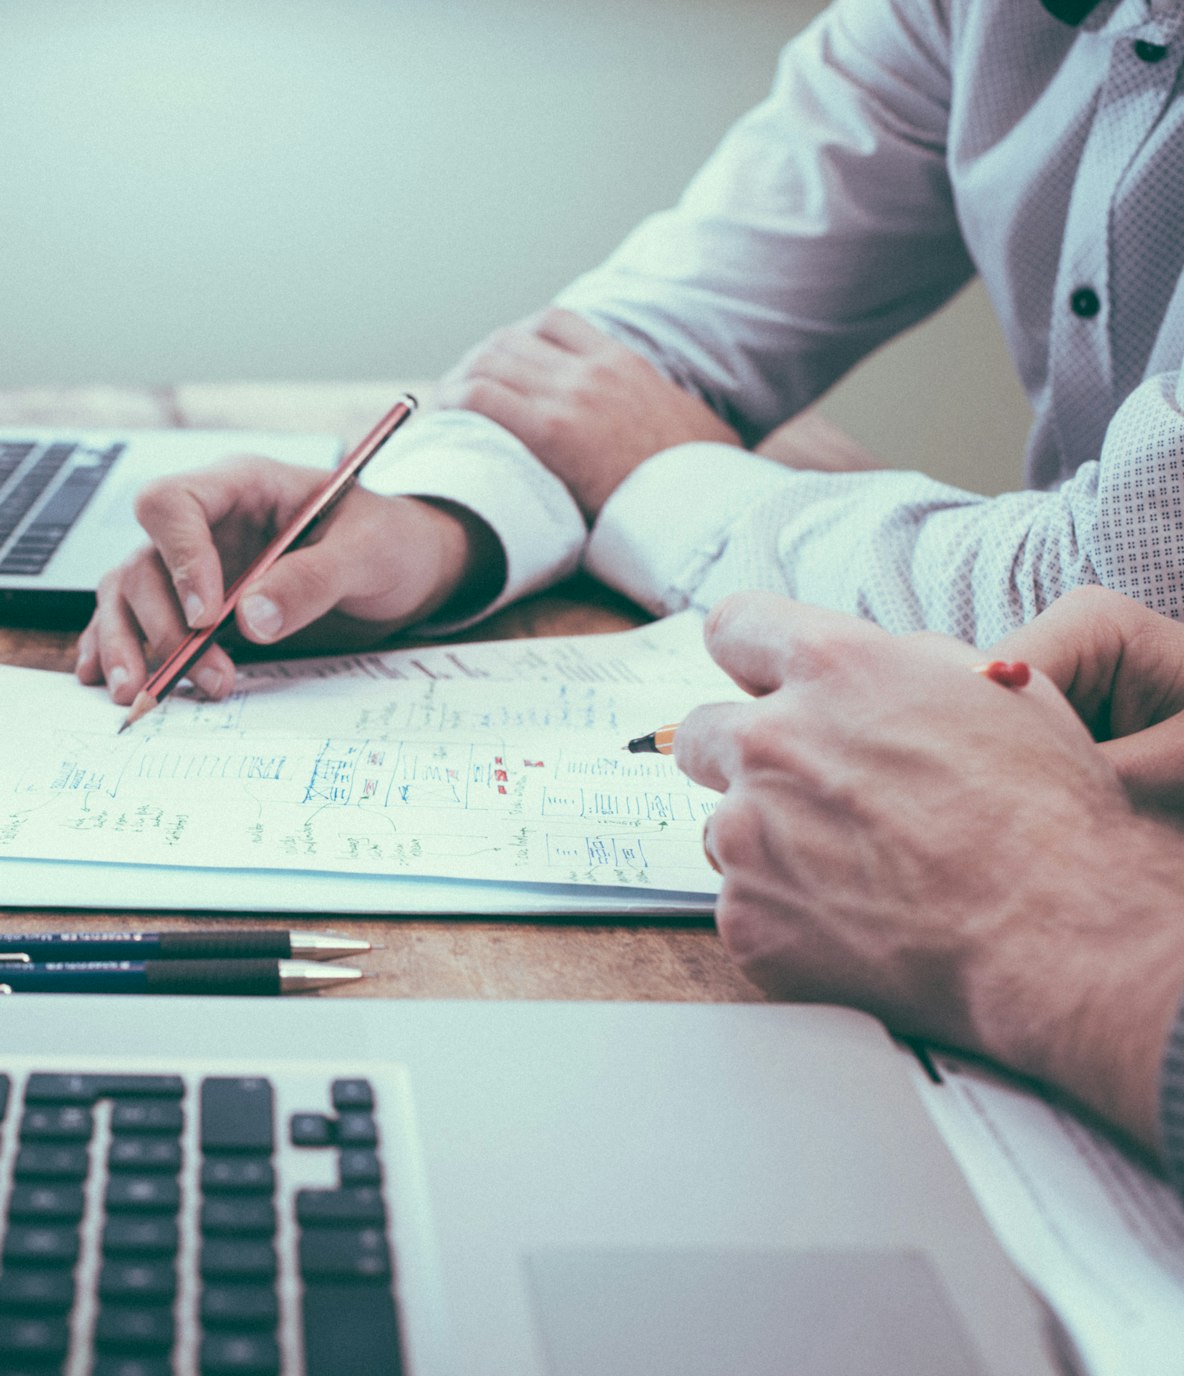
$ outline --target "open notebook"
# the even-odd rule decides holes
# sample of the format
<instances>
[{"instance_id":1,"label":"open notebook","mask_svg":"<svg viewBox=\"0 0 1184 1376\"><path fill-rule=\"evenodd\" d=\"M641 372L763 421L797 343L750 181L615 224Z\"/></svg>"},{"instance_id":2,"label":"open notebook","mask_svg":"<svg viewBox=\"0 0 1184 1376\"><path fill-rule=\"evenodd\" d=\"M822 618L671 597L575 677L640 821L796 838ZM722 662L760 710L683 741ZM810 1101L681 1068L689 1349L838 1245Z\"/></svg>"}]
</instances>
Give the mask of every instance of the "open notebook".
<instances>
[{"instance_id":1,"label":"open notebook","mask_svg":"<svg viewBox=\"0 0 1184 1376\"><path fill-rule=\"evenodd\" d=\"M709 913L718 884L702 853L702 827L716 796L688 781L667 756L628 754L624 743L702 702L741 694L703 651L699 618L685 614L648 627L609 635L433 647L340 658L246 665L231 699L209 704L182 688L122 735L116 733L126 711L65 675L0 667L0 705L9 739L22 745L0 756L0 887L9 905L414 913Z\"/></svg>"}]
</instances>

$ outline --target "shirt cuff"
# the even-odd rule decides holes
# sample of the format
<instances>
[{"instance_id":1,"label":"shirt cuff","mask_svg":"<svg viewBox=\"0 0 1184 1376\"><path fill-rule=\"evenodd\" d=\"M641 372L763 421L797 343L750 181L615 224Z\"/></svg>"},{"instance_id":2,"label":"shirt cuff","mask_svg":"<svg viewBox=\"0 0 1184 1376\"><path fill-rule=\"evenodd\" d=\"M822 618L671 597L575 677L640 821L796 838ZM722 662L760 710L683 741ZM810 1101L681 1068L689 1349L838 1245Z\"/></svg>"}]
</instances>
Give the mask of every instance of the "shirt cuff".
<instances>
[{"instance_id":1,"label":"shirt cuff","mask_svg":"<svg viewBox=\"0 0 1184 1376\"><path fill-rule=\"evenodd\" d=\"M447 634L477 622L515 600L569 576L576 569L588 534L584 519L566 487L513 434L477 413L451 410L422 415L365 468L364 486L381 495L401 495L447 501L471 511L491 528L502 545L506 566L506 580L500 589L489 588L487 600L461 620L425 622L418 628L434 635Z\"/></svg>"},{"instance_id":2,"label":"shirt cuff","mask_svg":"<svg viewBox=\"0 0 1184 1376\"><path fill-rule=\"evenodd\" d=\"M611 494L598 516L585 550L584 565L596 579L625 594L655 614L668 614L691 605L694 591L720 556L732 525L757 503L784 487L791 474L783 465L732 445L695 441L663 451L642 463Z\"/></svg>"}]
</instances>

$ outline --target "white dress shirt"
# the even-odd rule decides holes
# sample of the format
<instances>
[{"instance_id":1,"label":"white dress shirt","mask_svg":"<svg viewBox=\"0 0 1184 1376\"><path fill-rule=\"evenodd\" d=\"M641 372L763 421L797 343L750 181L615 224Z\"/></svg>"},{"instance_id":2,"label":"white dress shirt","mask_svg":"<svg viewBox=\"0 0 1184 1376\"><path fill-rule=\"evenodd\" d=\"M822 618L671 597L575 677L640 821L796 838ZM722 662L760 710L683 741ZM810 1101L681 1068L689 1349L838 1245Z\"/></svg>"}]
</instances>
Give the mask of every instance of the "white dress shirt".
<instances>
[{"instance_id":1,"label":"white dress shirt","mask_svg":"<svg viewBox=\"0 0 1184 1376\"><path fill-rule=\"evenodd\" d=\"M928 627L986 644L1079 583L1105 583L1177 618L1184 615L1184 414L1178 382L1184 350L1184 101L1172 99L1184 62L1184 5L1104 0L1078 29L1051 17L1037 0L839 0L785 48L771 95L732 129L675 208L647 219L608 260L556 299L631 346L708 403L752 444L813 400L866 353L936 309L977 272L987 288L1035 413L1021 491L987 499L909 472L830 474L792 471L729 445L689 444L652 456L610 496L590 535L568 493L513 437L479 416L446 412L419 418L368 486L458 500L491 523L507 551L507 582L493 607L562 576L578 563L657 613L710 603L733 589L760 586L870 617L895 631ZM923 380L902 405L925 405Z\"/></svg>"}]
</instances>

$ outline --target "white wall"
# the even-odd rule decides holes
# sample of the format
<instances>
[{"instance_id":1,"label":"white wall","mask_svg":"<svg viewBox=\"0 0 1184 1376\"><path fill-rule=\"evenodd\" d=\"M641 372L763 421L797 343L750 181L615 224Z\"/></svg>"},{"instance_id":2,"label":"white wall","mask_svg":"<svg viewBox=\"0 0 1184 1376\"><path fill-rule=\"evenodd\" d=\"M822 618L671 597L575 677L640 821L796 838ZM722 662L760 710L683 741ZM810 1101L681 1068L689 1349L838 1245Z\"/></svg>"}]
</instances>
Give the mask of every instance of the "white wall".
<instances>
[{"instance_id":1,"label":"white wall","mask_svg":"<svg viewBox=\"0 0 1184 1376\"><path fill-rule=\"evenodd\" d=\"M766 90L780 44L814 12L815 0L598 0L577 8L540 0L51 0L0 0L0 385L433 376L491 326L535 308L572 275L602 257L642 214L672 200L727 124ZM932 468L991 490L1015 483L1026 411L980 299L973 295L949 317L871 362L827 402L831 413L893 462ZM930 405L930 382L944 368L953 390Z\"/></svg>"}]
</instances>

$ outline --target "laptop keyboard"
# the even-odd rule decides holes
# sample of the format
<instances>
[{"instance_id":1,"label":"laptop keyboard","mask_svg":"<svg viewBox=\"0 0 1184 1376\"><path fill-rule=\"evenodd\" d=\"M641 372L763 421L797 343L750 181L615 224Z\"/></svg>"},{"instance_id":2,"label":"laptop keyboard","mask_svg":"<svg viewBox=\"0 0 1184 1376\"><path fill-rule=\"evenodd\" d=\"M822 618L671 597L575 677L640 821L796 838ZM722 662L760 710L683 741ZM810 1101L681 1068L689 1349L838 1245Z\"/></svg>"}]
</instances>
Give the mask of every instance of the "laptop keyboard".
<instances>
[{"instance_id":1,"label":"laptop keyboard","mask_svg":"<svg viewBox=\"0 0 1184 1376\"><path fill-rule=\"evenodd\" d=\"M401 1372L383 1144L397 1133L398 1081L380 1074L344 1075L299 1067L266 1076L185 1072L16 1067L0 1059L0 1372L7 1376L393 1376Z\"/></svg>"},{"instance_id":2,"label":"laptop keyboard","mask_svg":"<svg viewBox=\"0 0 1184 1376\"><path fill-rule=\"evenodd\" d=\"M42 571L126 446L120 442L101 449L65 442L40 445L26 441L0 441L0 574L36 575Z\"/></svg>"}]
</instances>

